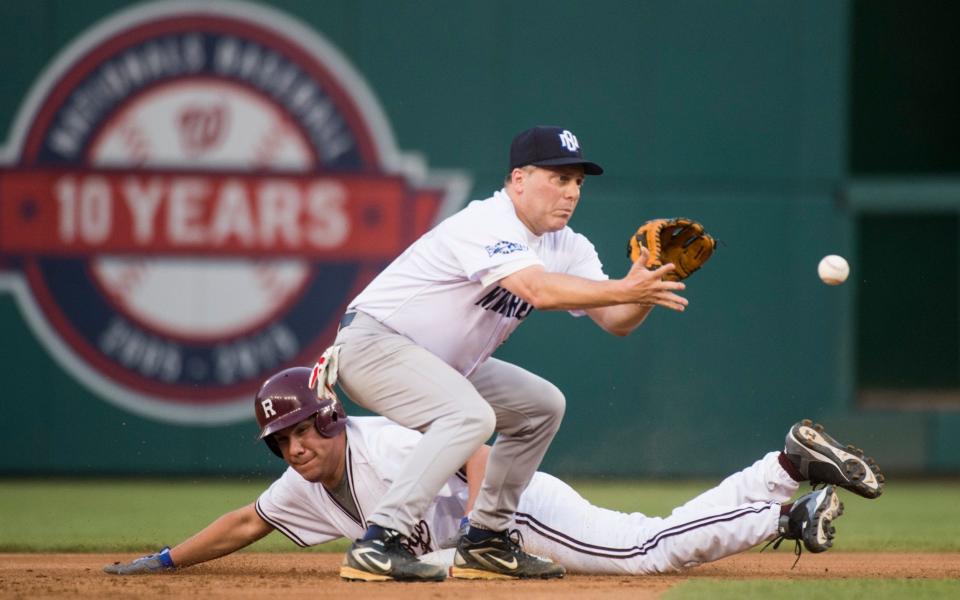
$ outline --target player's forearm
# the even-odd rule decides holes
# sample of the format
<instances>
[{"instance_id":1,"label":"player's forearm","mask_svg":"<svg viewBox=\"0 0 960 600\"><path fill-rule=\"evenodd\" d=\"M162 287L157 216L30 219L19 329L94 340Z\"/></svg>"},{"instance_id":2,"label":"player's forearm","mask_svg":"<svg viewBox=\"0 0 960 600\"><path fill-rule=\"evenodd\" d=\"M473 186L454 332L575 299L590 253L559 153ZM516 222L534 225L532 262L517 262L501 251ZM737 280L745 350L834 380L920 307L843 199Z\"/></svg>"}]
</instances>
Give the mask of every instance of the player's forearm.
<instances>
[{"instance_id":1,"label":"player's forearm","mask_svg":"<svg viewBox=\"0 0 960 600\"><path fill-rule=\"evenodd\" d=\"M629 302L630 298L621 280L591 280L566 274L549 272L539 269L535 271L524 271L508 276L501 281L501 285L539 310L571 310L595 308Z\"/></svg>"},{"instance_id":2,"label":"player's forearm","mask_svg":"<svg viewBox=\"0 0 960 600\"><path fill-rule=\"evenodd\" d=\"M259 518L252 504L223 515L198 533L171 549L170 555L177 567L184 567L208 561L234 552L262 538L272 531L272 527Z\"/></svg>"},{"instance_id":3,"label":"player's forearm","mask_svg":"<svg viewBox=\"0 0 960 600\"><path fill-rule=\"evenodd\" d=\"M626 336L642 324L654 307L649 304L623 304L614 306L591 309L587 310L588 315L602 328L609 333L619 336Z\"/></svg>"},{"instance_id":4,"label":"player's forearm","mask_svg":"<svg viewBox=\"0 0 960 600\"><path fill-rule=\"evenodd\" d=\"M485 473L490 448L486 445L482 445L468 460L465 466L468 488L468 497L465 508L465 513L469 513L472 509L478 496Z\"/></svg>"}]
</instances>

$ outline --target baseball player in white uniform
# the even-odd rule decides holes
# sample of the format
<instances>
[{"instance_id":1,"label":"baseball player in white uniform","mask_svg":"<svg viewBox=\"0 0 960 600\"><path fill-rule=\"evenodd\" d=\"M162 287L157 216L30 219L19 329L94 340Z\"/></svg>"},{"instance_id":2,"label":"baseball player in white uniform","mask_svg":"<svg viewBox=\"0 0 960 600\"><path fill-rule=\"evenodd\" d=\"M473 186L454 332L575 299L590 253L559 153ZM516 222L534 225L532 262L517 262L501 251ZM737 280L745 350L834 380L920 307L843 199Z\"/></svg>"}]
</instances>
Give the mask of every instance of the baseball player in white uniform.
<instances>
[{"instance_id":1,"label":"baseball player in white uniform","mask_svg":"<svg viewBox=\"0 0 960 600\"><path fill-rule=\"evenodd\" d=\"M662 280L675 266L646 270L643 256L623 279L609 280L591 242L566 226L579 200L585 175L601 175L602 167L583 158L576 135L560 127L536 127L520 133L511 143L509 172L504 188L485 200L473 202L418 239L350 303L336 340L343 358L339 385L354 402L395 422L423 433L376 506L363 514L368 529L347 554L342 576L352 579L436 579L445 572L411 559L406 543L445 483L489 437L497 432L467 532L460 538L452 576L462 578L561 577L564 568L524 552L508 532L523 489L527 486L560 425L565 407L564 395L555 385L517 366L489 357L534 310L569 310L573 315L586 315L612 334L625 335L638 326L656 304L682 312L688 301L677 294L685 284Z\"/></svg>"},{"instance_id":2,"label":"baseball player in white uniform","mask_svg":"<svg viewBox=\"0 0 960 600\"><path fill-rule=\"evenodd\" d=\"M772 452L662 518L623 513L593 506L563 481L537 471L520 498L511 522L511 538L522 538L527 552L553 560L572 572L595 574L651 574L673 572L741 552L765 541L789 539L815 553L829 549L835 536L832 521L843 513L835 485L872 499L882 493L883 477L875 463L857 449L839 443L807 420L791 427L783 451ZM299 546L310 546L345 537L353 540L365 532L367 516L377 508L379 499L399 477L409 456L415 452L423 435L380 417L347 417L336 398L320 399L313 391L309 368L294 368L280 372L265 383L254 402L263 440L291 466L253 503L225 515L181 544L129 562L105 566L107 573L132 574L184 567L232 553L277 529ZM441 547L457 542L459 524L469 502L467 481L460 471L445 482L403 543L411 555L426 557L421 562L445 571L453 566L455 550ZM802 480L825 485L790 504Z\"/></svg>"}]
</instances>

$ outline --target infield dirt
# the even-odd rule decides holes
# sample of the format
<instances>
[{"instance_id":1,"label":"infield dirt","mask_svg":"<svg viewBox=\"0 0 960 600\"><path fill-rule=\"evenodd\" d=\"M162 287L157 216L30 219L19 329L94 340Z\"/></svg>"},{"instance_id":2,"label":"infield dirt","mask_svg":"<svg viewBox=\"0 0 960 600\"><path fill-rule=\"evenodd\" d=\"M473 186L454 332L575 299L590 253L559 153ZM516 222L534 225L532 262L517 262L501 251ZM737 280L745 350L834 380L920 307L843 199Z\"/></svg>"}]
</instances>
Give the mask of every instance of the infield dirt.
<instances>
[{"instance_id":1,"label":"infield dirt","mask_svg":"<svg viewBox=\"0 0 960 600\"><path fill-rule=\"evenodd\" d=\"M129 560L133 555L77 554L0 554L0 598L162 598L166 600L185 598L316 598L333 597L417 599L422 598L488 599L500 596L523 596L524 600L577 598L656 598L671 587L692 578L748 579L753 578L815 579L836 578L919 578L944 579L960 577L960 554L829 553L818 555L804 554L794 569L792 552L742 554L678 574L651 576L598 576L570 575L561 580L489 582L448 580L441 583L351 583L340 580L337 574L341 556L337 554L298 553L272 554L241 553L174 573L123 577L104 574L101 567L117 560Z\"/></svg>"}]
</instances>

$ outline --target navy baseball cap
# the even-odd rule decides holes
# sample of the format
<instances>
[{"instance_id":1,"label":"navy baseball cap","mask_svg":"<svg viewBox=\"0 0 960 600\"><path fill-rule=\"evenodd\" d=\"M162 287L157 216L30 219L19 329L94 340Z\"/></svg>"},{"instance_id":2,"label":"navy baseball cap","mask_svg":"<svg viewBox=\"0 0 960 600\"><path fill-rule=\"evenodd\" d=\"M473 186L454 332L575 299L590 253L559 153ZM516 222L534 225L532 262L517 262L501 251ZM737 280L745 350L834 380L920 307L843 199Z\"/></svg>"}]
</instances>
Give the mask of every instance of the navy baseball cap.
<instances>
[{"instance_id":1,"label":"navy baseball cap","mask_svg":"<svg viewBox=\"0 0 960 600\"><path fill-rule=\"evenodd\" d=\"M510 150L510 169L531 165L543 167L579 164L583 166L585 174L592 175L601 175L604 171L598 164L588 161L583 158L577 137L570 131L561 127L545 126L538 126L521 132L513 139Z\"/></svg>"}]
</instances>

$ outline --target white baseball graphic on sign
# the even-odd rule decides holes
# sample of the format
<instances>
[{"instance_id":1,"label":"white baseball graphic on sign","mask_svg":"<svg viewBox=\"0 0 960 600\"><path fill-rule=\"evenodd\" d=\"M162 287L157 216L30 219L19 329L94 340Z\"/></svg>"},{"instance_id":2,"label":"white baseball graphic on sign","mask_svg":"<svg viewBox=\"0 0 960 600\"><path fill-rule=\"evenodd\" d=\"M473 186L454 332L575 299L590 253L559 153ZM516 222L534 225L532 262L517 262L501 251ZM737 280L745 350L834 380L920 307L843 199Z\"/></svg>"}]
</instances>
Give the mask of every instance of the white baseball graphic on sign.
<instances>
[{"instance_id":1,"label":"white baseball graphic on sign","mask_svg":"<svg viewBox=\"0 0 960 600\"><path fill-rule=\"evenodd\" d=\"M143 94L109 121L92 147L91 162L97 166L174 168L188 164L195 168L304 171L312 161L308 144L277 107L246 89L227 82L195 82L167 84ZM307 262L296 258L272 259L125 258L107 256L93 261L91 269L101 287L130 315L155 330L186 338L228 337L250 329L277 313L300 289L310 272ZM204 235L199 231L186 234Z\"/></svg>"}]
</instances>

